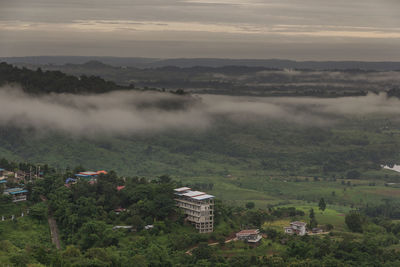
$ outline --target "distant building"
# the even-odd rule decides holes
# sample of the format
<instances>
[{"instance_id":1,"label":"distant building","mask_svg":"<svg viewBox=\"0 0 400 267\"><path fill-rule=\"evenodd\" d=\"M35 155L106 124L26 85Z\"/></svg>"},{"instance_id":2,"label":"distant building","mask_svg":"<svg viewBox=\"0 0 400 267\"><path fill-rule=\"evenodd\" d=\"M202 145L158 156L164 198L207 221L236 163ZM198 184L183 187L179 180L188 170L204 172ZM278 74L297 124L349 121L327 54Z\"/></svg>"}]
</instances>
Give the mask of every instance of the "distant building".
<instances>
[{"instance_id":1,"label":"distant building","mask_svg":"<svg viewBox=\"0 0 400 267\"><path fill-rule=\"evenodd\" d=\"M30 174L20 170L19 170L15 172L14 175L15 179L20 180L25 180L32 177L31 176Z\"/></svg>"},{"instance_id":2,"label":"distant building","mask_svg":"<svg viewBox=\"0 0 400 267\"><path fill-rule=\"evenodd\" d=\"M4 172L5 170L1 168L0 169L0 179L4 178Z\"/></svg>"},{"instance_id":3,"label":"distant building","mask_svg":"<svg viewBox=\"0 0 400 267\"><path fill-rule=\"evenodd\" d=\"M67 178L65 182L65 184L71 184L69 183L75 184L76 183L76 179L72 178Z\"/></svg>"},{"instance_id":4,"label":"distant building","mask_svg":"<svg viewBox=\"0 0 400 267\"><path fill-rule=\"evenodd\" d=\"M239 240L245 241L249 243L255 243L259 242L262 238L262 236L260 233L259 229L252 229L248 230L243 230L237 233L236 234L236 238Z\"/></svg>"},{"instance_id":5,"label":"distant building","mask_svg":"<svg viewBox=\"0 0 400 267\"><path fill-rule=\"evenodd\" d=\"M10 188L5 190L4 190L3 194L7 195L11 195L12 196L12 200L13 202L26 201L27 199L27 195L28 191L22 188Z\"/></svg>"},{"instance_id":6,"label":"distant building","mask_svg":"<svg viewBox=\"0 0 400 267\"><path fill-rule=\"evenodd\" d=\"M120 207L115 209L114 210L114 211L117 215L121 213L121 212L125 212L127 210L125 209Z\"/></svg>"},{"instance_id":7,"label":"distant building","mask_svg":"<svg viewBox=\"0 0 400 267\"><path fill-rule=\"evenodd\" d=\"M214 216L214 196L198 191L192 191L191 188L185 187L174 189L176 197L175 199L177 206L183 210L186 215L186 220L192 223L200 233L208 233L213 232Z\"/></svg>"},{"instance_id":8,"label":"distant building","mask_svg":"<svg viewBox=\"0 0 400 267\"><path fill-rule=\"evenodd\" d=\"M154 225L148 225L144 226L145 231L146 230L149 230L154 228Z\"/></svg>"},{"instance_id":9,"label":"distant building","mask_svg":"<svg viewBox=\"0 0 400 267\"><path fill-rule=\"evenodd\" d=\"M121 229L133 229L133 226L114 226L112 229L114 230Z\"/></svg>"},{"instance_id":10,"label":"distant building","mask_svg":"<svg viewBox=\"0 0 400 267\"><path fill-rule=\"evenodd\" d=\"M296 222L291 222L289 227L284 227L285 233L288 234L294 234L302 236L306 234L307 233L306 228L306 223L298 221L294 221Z\"/></svg>"},{"instance_id":11,"label":"distant building","mask_svg":"<svg viewBox=\"0 0 400 267\"><path fill-rule=\"evenodd\" d=\"M97 179L100 174L107 174L107 172L103 170L99 171L95 171L97 172L91 171L81 172L77 174L75 174L76 178L79 179L85 180L92 184L98 181L97 180Z\"/></svg>"}]
</instances>

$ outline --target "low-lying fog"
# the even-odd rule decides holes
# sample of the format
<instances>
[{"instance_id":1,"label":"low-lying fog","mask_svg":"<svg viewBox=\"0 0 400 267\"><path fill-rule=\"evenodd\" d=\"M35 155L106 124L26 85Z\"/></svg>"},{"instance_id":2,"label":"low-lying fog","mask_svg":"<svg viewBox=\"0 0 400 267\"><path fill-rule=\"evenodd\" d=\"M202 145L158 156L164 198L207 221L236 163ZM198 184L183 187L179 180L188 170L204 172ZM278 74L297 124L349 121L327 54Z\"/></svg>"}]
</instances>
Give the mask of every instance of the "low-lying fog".
<instances>
[{"instance_id":1,"label":"low-lying fog","mask_svg":"<svg viewBox=\"0 0 400 267\"><path fill-rule=\"evenodd\" d=\"M400 115L400 101L394 98L388 99L385 94L376 95L372 94L361 97L331 98L316 98L282 97L271 98L265 97L242 97L215 95L181 96L167 93L128 91L117 91L105 94L87 95L55 94L40 96L34 96L26 94L16 87L6 86L0 89L0 127L5 126L34 129L40 132L57 131L79 136L86 136L104 134L110 134L123 135L135 133L143 133L173 129L183 129L204 130L213 125L217 117L223 117L237 123L253 121L256 123L271 119L315 126L333 124L340 116L377 114Z\"/></svg>"}]
</instances>

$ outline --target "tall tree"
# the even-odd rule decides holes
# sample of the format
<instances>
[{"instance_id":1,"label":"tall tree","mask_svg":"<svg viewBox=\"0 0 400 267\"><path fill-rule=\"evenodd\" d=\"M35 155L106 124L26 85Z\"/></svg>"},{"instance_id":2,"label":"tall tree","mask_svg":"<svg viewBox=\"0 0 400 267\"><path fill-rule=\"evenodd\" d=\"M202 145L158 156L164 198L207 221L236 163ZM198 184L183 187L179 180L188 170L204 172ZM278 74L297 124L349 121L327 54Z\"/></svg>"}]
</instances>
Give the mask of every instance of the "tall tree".
<instances>
[{"instance_id":1,"label":"tall tree","mask_svg":"<svg viewBox=\"0 0 400 267\"><path fill-rule=\"evenodd\" d=\"M314 228L318 226L318 223L316 219L315 218L315 214L313 209L311 208L309 212L310 212L309 216L310 220L310 225L309 223L310 228Z\"/></svg>"},{"instance_id":2,"label":"tall tree","mask_svg":"<svg viewBox=\"0 0 400 267\"><path fill-rule=\"evenodd\" d=\"M362 227L363 221L361 216L359 212L353 211L349 212L351 213L346 214L345 221L346 224L351 231L356 232L362 233L363 231Z\"/></svg>"},{"instance_id":3,"label":"tall tree","mask_svg":"<svg viewBox=\"0 0 400 267\"><path fill-rule=\"evenodd\" d=\"M323 212L326 208L326 204L324 198L321 198L319 202L319 209Z\"/></svg>"}]
</instances>

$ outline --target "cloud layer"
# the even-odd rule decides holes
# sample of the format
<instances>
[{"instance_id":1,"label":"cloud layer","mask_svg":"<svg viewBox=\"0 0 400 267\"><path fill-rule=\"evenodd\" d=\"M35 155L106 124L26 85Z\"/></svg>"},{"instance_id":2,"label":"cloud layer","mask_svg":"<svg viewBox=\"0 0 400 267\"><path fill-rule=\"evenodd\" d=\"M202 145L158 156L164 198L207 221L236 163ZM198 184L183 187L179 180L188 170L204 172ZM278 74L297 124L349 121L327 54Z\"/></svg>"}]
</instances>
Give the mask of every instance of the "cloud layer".
<instances>
[{"instance_id":1,"label":"cloud layer","mask_svg":"<svg viewBox=\"0 0 400 267\"><path fill-rule=\"evenodd\" d=\"M60 95L32 96L26 94L17 88L7 86L0 89L0 127L8 126L33 129L39 132L58 132L76 136L127 135L138 133L146 134L168 130L206 130L217 122L216 118L222 118L230 120L235 123L266 123L269 119L315 126L322 125L329 125L344 116L377 114L400 115L400 103L398 99L387 99L384 94L378 95L371 94L364 97L352 97L331 99L311 98L292 98L288 97L276 98L250 97L238 97L211 95L192 96L179 96L167 93L123 91L93 95L74 95L64 94Z\"/></svg>"},{"instance_id":2,"label":"cloud layer","mask_svg":"<svg viewBox=\"0 0 400 267\"><path fill-rule=\"evenodd\" d=\"M332 1L310 0L270 0L266 1L250 0L122 0L107 1L103 0L91 1L16 0L12 1L0 1L0 56L49 55L91 55L165 57L223 57L246 58L274 58L281 57L302 60L312 59L323 60L347 59L368 60L400 60L397 49L400 44L400 2L396 0L358 0L350 1L342 0Z\"/></svg>"}]
</instances>

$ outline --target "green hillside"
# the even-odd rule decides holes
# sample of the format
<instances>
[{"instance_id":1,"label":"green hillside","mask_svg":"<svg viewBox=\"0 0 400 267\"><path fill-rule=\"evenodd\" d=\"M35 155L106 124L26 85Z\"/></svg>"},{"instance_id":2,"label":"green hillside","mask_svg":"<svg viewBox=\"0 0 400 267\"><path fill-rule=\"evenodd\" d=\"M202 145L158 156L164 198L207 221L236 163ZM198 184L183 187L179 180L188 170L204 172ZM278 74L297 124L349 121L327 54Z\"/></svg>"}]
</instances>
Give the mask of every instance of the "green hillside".
<instances>
[{"instance_id":1,"label":"green hillside","mask_svg":"<svg viewBox=\"0 0 400 267\"><path fill-rule=\"evenodd\" d=\"M220 194L223 199L238 201L254 200L262 206L282 199L295 200L314 200L325 194L329 195L335 186L321 190L319 181L335 181L339 184L340 179L354 179L379 182L382 186L386 182L398 182L400 178L395 172L381 169L380 165L398 162L399 156L400 137L399 132L400 124L388 119L377 118L373 119L352 118L334 126L322 127L311 127L273 121L265 121L261 123L235 123L221 120L208 130L200 132L187 131L167 131L146 135L140 134L115 137L77 137L48 132L39 134L25 130L9 129L0 131L0 156L23 161L49 164L60 169L72 169L79 164L89 169L115 170L124 175L154 177L164 174L168 174L179 180L192 184L214 183L214 192Z\"/></svg>"}]
</instances>

